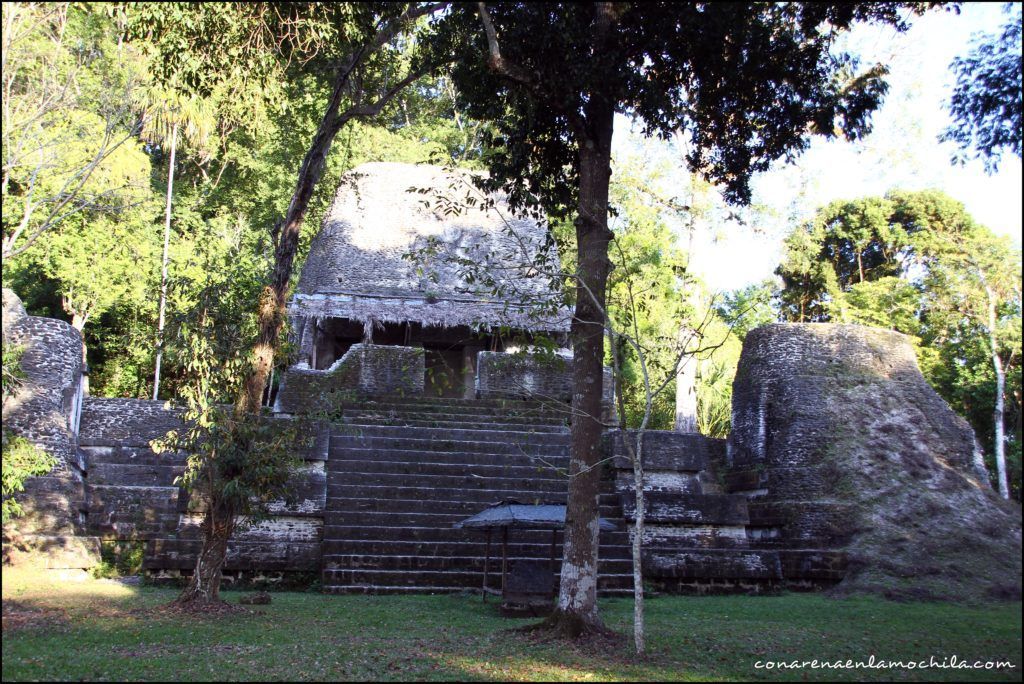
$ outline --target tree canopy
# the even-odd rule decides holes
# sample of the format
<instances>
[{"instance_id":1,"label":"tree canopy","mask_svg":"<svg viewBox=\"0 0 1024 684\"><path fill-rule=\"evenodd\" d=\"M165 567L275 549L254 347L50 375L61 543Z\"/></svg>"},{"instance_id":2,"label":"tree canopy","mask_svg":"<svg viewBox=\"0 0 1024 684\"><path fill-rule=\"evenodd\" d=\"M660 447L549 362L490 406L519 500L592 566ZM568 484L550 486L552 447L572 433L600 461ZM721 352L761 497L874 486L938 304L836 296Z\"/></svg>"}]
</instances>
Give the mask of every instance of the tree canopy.
<instances>
[{"instance_id":1,"label":"tree canopy","mask_svg":"<svg viewBox=\"0 0 1024 684\"><path fill-rule=\"evenodd\" d=\"M939 138L955 142L960 148L960 160L971 154L982 159L990 172L996 170L1005 151L1021 158L1024 121L1022 117L1022 90L1021 5L1007 3L1009 15L1000 34L983 36L977 39L971 51L966 55L955 59L950 67L958 76L949 106L953 122Z\"/></svg>"}]
</instances>

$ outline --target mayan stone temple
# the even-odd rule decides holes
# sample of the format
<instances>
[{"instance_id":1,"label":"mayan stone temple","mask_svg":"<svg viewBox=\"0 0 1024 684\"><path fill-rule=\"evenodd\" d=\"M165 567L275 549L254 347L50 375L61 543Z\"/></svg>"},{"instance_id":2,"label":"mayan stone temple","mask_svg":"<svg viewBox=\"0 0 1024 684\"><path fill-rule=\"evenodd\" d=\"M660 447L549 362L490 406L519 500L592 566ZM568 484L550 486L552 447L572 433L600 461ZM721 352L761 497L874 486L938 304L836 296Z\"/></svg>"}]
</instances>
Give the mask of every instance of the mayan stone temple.
<instances>
[{"instance_id":1,"label":"mayan stone temple","mask_svg":"<svg viewBox=\"0 0 1024 684\"><path fill-rule=\"evenodd\" d=\"M494 207L482 207L484 198L464 176L452 177L437 167L372 162L347 173L320 231L314 239L289 312L299 357L278 396L278 410L290 413L323 401L324 374L347 378L344 371L359 366L357 388L370 395L401 391L457 398L511 396L518 390L542 394L547 388L555 399L567 392L563 374L550 379L536 373L533 380L555 380L551 387L513 385L527 376L506 377L506 348L526 345L535 334L545 335L566 348L571 313L561 305L553 288L559 265L553 250L545 249L545 231L538 223L513 216L497 197ZM336 386L352 388L345 379Z\"/></svg>"},{"instance_id":2,"label":"mayan stone temple","mask_svg":"<svg viewBox=\"0 0 1024 684\"><path fill-rule=\"evenodd\" d=\"M556 289L558 262L541 225L511 213L501 196L484 197L462 176L431 166L371 162L346 173L311 248L289 307L294 362L278 379L271 403L278 417L310 416L318 426L294 478L296 501L275 505L272 517L242 531L230 545L225 574L232 579L318 580L327 592L454 592L481 588L490 539L480 530L456 525L497 503L562 504L566 503L572 358L569 317ZM755 591L836 586L921 597L958 591L958 582L997 592L1020 577L1020 522L1002 508L977 460L974 435L923 379L909 339L890 331L847 325L775 323L748 334L734 384L733 431L728 441L677 431L649 431L645 443L648 501L644 576L659 591ZM81 338L66 322L28 316L12 292L4 290L4 338L24 346L25 383L4 409L5 424L50 450L61 462L51 474L28 481L15 547L43 550L51 568L82 568L94 562L102 540L134 541L145 546L144 571L155 578L190 574L200 546L200 515L172 482L183 469L184 455L156 455L148 443L180 424L180 412L160 401L88 397L82 382ZM630 531L635 511L631 470L605 378L607 456L602 471L599 589L607 594L632 592ZM508 538L509 570L561 556L561 532L517 528ZM540 335L555 342L556 353L537 354L533 344Z\"/></svg>"}]
</instances>

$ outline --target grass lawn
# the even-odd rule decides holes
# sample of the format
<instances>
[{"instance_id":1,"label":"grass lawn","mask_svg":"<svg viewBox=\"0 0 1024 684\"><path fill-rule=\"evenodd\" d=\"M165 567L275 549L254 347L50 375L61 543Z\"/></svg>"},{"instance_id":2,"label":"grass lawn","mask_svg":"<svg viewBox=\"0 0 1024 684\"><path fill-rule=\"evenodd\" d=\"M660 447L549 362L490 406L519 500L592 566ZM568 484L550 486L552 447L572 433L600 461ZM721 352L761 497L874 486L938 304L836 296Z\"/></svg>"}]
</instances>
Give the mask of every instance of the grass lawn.
<instances>
[{"instance_id":1,"label":"grass lawn","mask_svg":"<svg viewBox=\"0 0 1024 684\"><path fill-rule=\"evenodd\" d=\"M1021 603L971 607L936 604L901 604L866 598L837 600L818 595L795 594L772 597L660 597L648 601L649 658L635 661L626 642L619 648L580 648L562 643L544 643L506 629L531 622L499 618L494 602L484 604L474 596L335 596L312 593L274 593L272 605L252 607L254 613L212 618L163 613L156 609L177 595L174 589L126 586L113 580L58 580L38 571L3 570L3 680L66 679L229 680L317 679L426 680L834 680L1021 680ZM877 659L911 661L956 657L969 661L1008 660L1016 667L1008 670L755 670L758 660L867 660L872 654ZM631 631L632 602L617 598L600 604L606 623L625 634ZM241 593L225 592L226 599L235 604Z\"/></svg>"}]
</instances>

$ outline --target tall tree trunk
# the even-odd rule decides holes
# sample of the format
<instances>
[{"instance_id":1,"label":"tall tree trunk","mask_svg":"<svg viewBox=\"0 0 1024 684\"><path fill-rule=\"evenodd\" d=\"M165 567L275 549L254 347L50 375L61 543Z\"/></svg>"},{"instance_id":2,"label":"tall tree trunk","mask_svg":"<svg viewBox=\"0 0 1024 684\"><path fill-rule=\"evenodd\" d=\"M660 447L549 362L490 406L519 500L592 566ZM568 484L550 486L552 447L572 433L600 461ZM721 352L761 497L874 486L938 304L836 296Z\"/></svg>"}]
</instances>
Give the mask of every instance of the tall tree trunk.
<instances>
[{"instance_id":1,"label":"tall tree trunk","mask_svg":"<svg viewBox=\"0 0 1024 684\"><path fill-rule=\"evenodd\" d=\"M594 99L588 104L587 121L592 136L579 142L580 185L576 231L578 260L576 305L572 328L574 360L569 484L563 560L558 604L550 623L560 632L571 637L603 629L597 606L599 519L600 440L603 426L600 420L602 399L605 307L605 292L609 267L608 246L612 235L607 224L610 172L610 157L614 110L612 104Z\"/></svg>"},{"instance_id":2,"label":"tall tree trunk","mask_svg":"<svg viewBox=\"0 0 1024 684\"><path fill-rule=\"evenodd\" d=\"M220 602L219 593L223 568L226 558L227 546L234 527L234 512L215 512L212 505L205 514L202 525L203 535L203 542L192 577L186 587L174 602L180 605L188 604L197 605Z\"/></svg>"},{"instance_id":3,"label":"tall tree trunk","mask_svg":"<svg viewBox=\"0 0 1024 684\"><path fill-rule=\"evenodd\" d=\"M80 333L82 340L82 366L83 370L87 370L87 349L84 337L84 328L89 317L89 314L72 313L72 319L71 323L72 327ZM89 378L88 373L83 373L81 382L83 394L87 395L89 392Z\"/></svg>"},{"instance_id":4,"label":"tall tree trunk","mask_svg":"<svg viewBox=\"0 0 1024 684\"><path fill-rule=\"evenodd\" d=\"M696 357L688 355L682 357L677 370L676 379L675 412L675 431L683 433L698 433L697 406L697 369L698 361ZM680 328L678 339L681 345L687 345L694 332L689 326L684 324Z\"/></svg>"},{"instance_id":5,"label":"tall tree trunk","mask_svg":"<svg viewBox=\"0 0 1024 684\"><path fill-rule=\"evenodd\" d=\"M283 221L278 224L274 263L269 284L263 289L258 306L258 333L252 356L253 367L246 380L236 408L239 412L256 412L260 410L262 394L269 378L274 359L276 344L285 320L286 299L303 220L313 192L322 175L331 146L338 129L337 112L343 90L338 83L319 128L301 166L295 190Z\"/></svg>"},{"instance_id":6,"label":"tall tree trunk","mask_svg":"<svg viewBox=\"0 0 1024 684\"><path fill-rule=\"evenodd\" d=\"M157 340L157 350L154 375L153 400L157 400L159 391L163 347L164 341L163 337L168 281L169 242L172 213L172 203L173 183L175 171L176 146L179 123L175 122L172 131L171 150L166 198L165 221L162 260L161 285L159 303Z\"/></svg>"},{"instance_id":7,"label":"tall tree trunk","mask_svg":"<svg viewBox=\"0 0 1024 684\"><path fill-rule=\"evenodd\" d=\"M379 28L368 40L340 64L328 104L319 126L300 168L294 192L284 218L273 227L276 241L274 259L269 284L262 290L257 306L257 335L251 356L251 368L244 382L235 407L236 414L252 413L258 414L261 410L263 392L268 383L273 366L277 342L285 320L287 294L303 221L312 195L323 173L334 138L343 125L353 118L376 116L395 95L430 69L430 65L423 64L416 71L412 70L369 103L361 101L365 93L360 92L352 97L358 103L339 113L340 103L350 84L350 76L360 63L398 35L413 19L442 10L448 3L441 2L429 5L409 4L402 14ZM220 573L226 552L226 544L234 525L233 515L221 538L217 528L211 528L204 537L204 544L195 576L216 570L217 580L203 583L198 580L183 593L181 600L191 591L206 592L207 600L212 600L209 592L218 590Z\"/></svg>"},{"instance_id":8,"label":"tall tree trunk","mask_svg":"<svg viewBox=\"0 0 1024 684\"><path fill-rule=\"evenodd\" d=\"M645 487L645 477L642 460L643 454L643 444L646 425L637 432L633 458L634 488L636 502L634 532L632 542L632 551L634 594L634 640L637 653L642 655L645 651L644 593L642 563L642 551L646 512ZM628 440L629 436L624 430L623 439Z\"/></svg>"},{"instance_id":9,"label":"tall tree trunk","mask_svg":"<svg viewBox=\"0 0 1024 684\"><path fill-rule=\"evenodd\" d=\"M276 344L284 323L287 293L303 220L312 194L323 173L332 143L339 129L352 118L376 116L395 95L429 70L429 65L421 65L418 70L410 72L371 103L356 104L339 114L339 105L349 84L349 77L361 61L390 41L412 20L442 10L448 3L441 2L428 5L410 4L403 14L380 28L368 42L345 60L339 69L327 108L301 167L295 189L285 216L275 227L277 241L270 283L262 291L258 305L258 332L252 355L252 368L245 382L236 407L237 412L259 412L263 390L268 382L274 360Z\"/></svg>"},{"instance_id":10,"label":"tall tree trunk","mask_svg":"<svg viewBox=\"0 0 1024 684\"><path fill-rule=\"evenodd\" d=\"M999 351L996 333L996 298L991 286L986 283L985 288L988 301L988 332L992 363L996 378L996 391L993 411L994 433L994 452L997 470L998 485L1000 494L1004 499L1010 499L1010 494L1006 469L1004 422L1005 406L1004 402L1005 382L1005 373Z\"/></svg>"}]
</instances>

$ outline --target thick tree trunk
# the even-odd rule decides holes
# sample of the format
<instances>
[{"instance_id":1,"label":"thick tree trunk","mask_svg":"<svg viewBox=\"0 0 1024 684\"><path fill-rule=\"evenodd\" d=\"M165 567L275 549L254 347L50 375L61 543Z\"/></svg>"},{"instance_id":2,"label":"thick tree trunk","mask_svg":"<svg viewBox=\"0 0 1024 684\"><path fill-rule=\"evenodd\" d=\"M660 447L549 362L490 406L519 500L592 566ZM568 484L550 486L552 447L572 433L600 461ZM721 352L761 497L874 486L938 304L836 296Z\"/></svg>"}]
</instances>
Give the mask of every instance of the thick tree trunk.
<instances>
[{"instance_id":1,"label":"thick tree trunk","mask_svg":"<svg viewBox=\"0 0 1024 684\"><path fill-rule=\"evenodd\" d=\"M203 543L194 572L187 586L176 600L176 604L197 606L220 603L219 592L223 566L226 559L227 545L234 527L234 515L222 513L216 516L211 509L206 512L203 523Z\"/></svg>"},{"instance_id":2,"label":"thick tree trunk","mask_svg":"<svg viewBox=\"0 0 1024 684\"><path fill-rule=\"evenodd\" d=\"M172 132L165 214L165 218L161 276L161 285L158 310L157 351L155 362L153 400L158 400L162 360L163 339L168 280L169 243L172 211L173 179L174 180L178 123L175 122Z\"/></svg>"},{"instance_id":3,"label":"thick tree trunk","mask_svg":"<svg viewBox=\"0 0 1024 684\"><path fill-rule=\"evenodd\" d=\"M259 412L262 395L273 365L276 343L284 323L286 308L286 298L303 220L313 192L322 175L331 146L339 127L337 113L343 90L343 82L338 82L322 121L300 169L297 184L283 222L278 226L279 231L270 283L263 289L258 306L258 333L252 356L252 368L247 378L237 406L238 412Z\"/></svg>"},{"instance_id":4,"label":"thick tree trunk","mask_svg":"<svg viewBox=\"0 0 1024 684\"><path fill-rule=\"evenodd\" d=\"M601 413L604 351L605 291L609 267L607 253L611 235L607 223L610 173L610 155L614 111L611 104L593 100L588 104L587 122L592 134L589 139L579 141L580 188L576 226L578 262L576 305L572 328L574 354L570 470L563 563L558 604L550 623L560 632L571 637L603 629L597 606L599 516L598 511L600 468Z\"/></svg>"}]
</instances>

